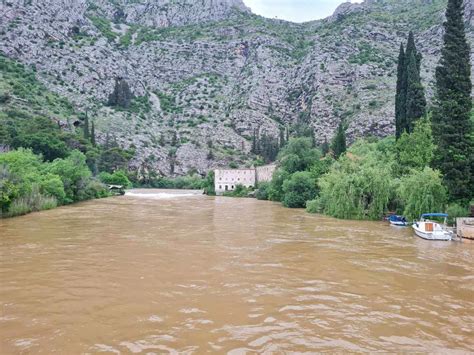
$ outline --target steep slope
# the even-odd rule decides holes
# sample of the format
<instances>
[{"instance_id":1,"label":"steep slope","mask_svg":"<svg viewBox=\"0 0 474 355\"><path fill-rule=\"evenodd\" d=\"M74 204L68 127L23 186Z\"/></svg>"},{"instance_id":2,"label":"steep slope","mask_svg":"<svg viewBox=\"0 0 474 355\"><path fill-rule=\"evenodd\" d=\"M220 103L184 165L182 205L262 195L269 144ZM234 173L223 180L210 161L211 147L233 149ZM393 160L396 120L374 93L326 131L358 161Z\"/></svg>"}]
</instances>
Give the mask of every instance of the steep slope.
<instances>
[{"instance_id":1,"label":"steep slope","mask_svg":"<svg viewBox=\"0 0 474 355\"><path fill-rule=\"evenodd\" d=\"M298 130L302 123L310 125L318 141L329 140L340 121L347 120L350 139L367 134L381 136L393 133L393 101L398 47L410 29L415 30L420 49L423 54L423 77L429 97L433 92L433 73L438 58L442 32L441 26L446 0L371 0L359 5L344 4L328 19L302 25L267 19L251 14L240 0L171 1L167 0L132 1L89 1L41 0L28 2L8 0L0 4L0 51L9 57L34 67L47 87L93 115L101 137L110 132L125 147L137 150L132 167L143 170L156 169L165 175L182 174L195 169L202 173L213 167L233 162L243 165L253 159L250 153L253 134L278 136L282 129ZM136 97L129 109L114 109L105 105L117 78L125 78ZM472 26L472 9L466 15ZM471 26L469 36L474 38Z\"/></svg>"}]
</instances>

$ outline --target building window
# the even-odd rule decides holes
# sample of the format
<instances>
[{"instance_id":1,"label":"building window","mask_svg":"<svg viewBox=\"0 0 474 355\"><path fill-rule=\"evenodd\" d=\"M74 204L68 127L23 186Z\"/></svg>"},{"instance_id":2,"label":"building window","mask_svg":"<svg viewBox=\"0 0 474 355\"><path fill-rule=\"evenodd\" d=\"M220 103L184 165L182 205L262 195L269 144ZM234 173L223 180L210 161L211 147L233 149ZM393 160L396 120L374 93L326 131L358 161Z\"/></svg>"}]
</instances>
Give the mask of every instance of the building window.
<instances>
[{"instance_id":1,"label":"building window","mask_svg":"<svg viewBox=\"0 0 474 355\"><path fill-rule=\"evenodd\" d=\"M219 185L219 189L221 190L222 189L222 185Z\"/></svg>"}]
</instances>

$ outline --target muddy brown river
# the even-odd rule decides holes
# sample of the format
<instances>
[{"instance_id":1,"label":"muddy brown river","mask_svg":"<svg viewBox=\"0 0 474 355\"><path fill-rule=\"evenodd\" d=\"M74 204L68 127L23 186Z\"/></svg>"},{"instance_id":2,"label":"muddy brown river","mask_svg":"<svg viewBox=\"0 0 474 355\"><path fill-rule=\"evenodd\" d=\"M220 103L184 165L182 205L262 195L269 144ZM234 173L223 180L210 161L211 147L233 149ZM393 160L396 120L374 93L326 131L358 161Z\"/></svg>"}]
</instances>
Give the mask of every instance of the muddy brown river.
<instances>
[{"instance_id":1,"label":"muddy brown river","mask_svg":"<svg viewBox=\"0 0 474 355\"><path fill-rule=\"evenodd\" d=\"M0 220L0 354L39 353L79 354L83 353L128 354L196 353L337 352L359 351L466 353L474 350L474 243L430 242L415 237L410 229L398 229L381 222L342 221L283 208L278 204L247 199L211 198L186 192L134 191L132 195L88 202L7 220Z\"/></svg>"}]
</instances>

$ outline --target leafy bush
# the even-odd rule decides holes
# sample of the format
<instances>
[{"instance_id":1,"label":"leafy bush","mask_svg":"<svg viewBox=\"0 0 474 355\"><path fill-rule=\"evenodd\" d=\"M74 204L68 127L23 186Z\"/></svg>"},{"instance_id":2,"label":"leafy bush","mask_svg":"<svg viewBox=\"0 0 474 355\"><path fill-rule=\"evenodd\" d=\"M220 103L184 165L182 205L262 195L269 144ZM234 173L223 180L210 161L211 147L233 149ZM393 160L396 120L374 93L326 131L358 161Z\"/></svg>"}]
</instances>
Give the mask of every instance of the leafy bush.
<instances>
[{"instance_id":1,"label":"leafy bush","mask_svg":"<svg viewBox=\"0 0 474 355\"><path fill-rule=\"evenodd\" d=\"M84 189L92 175L86 163L86 159L85 155L78 151L74 151L65 159L57 159L47 165L45 171L59 176L63 183L66 196L64 200L65 203L70 203L84 199L81 190Z\"/></svg>"},{"instance_id":2,"label":"leafy bush","mask_svg":"<svg viewBox=\"0 0 474 355\"><path fill-rule=\"evenodd\" d=\"M210 171L207 176L204 183L204 189L206 194L210 196L214 196L216 195L215 186L215 175L214 171Z\"/></svg>"},{"instance_id":3,"label":"leafy bush","mask_svg":"<svg viewBox=\"0 0 474 355\"><path fill-rule=\"evenodd\" d=\"M271 184L267 182L263 182L258 184L258 188L256 192L255 197L259 200L269 200L271 187Z\"/></svg>"},{"instance_id":4,"label":"leafy bush","mask_svg":"<svg viewBox=\"0 0 474 355\"><path fill-rule=\"evenodd\" d=\"M53 197L60 203L65 203L66 194L64 190L64 186L62 181L59 176L48 173L43 175L40 184L40 190L42 194Z\"/></svg>"},{"instance_id":5,"label":"leafy bush","mask_svg":"<svg viewBox=\"0 0 474 355\"><path fill-rule=\"evenodd\" d=\"M292 174L290 179L285 181L283 185L283 197L282 202L285 207L294 208L302 208L306 207L306 202L315 198L317 194L317 189L315 181L310 172L297 172Z\"/></svg>"},{"instance_id":6,"label":"leafy bush","mask_svg":"<svg viewBox=\"0 0 474 355\"><path fill-rule=\"evenodd\" d=\"M224 196L229 197L249 197L249 194L253 192L255 190L242 186L244 185L237 185L233 191L226 192L225 191Z\"/></svg>"},{"instance_id":7,"label":"leafy bush","mask_svg":"<svg viewBox=\"0 0 474 355\"><path fill-rule=\"evenodd\" d=\"M318 198L310 201L307 201L306 206L306 210L308 213L312 213L314 214L323 212L324 207L321 200Z\"/></svg>"},{"instance_id":8,"label":"leafy bush","mask_svg":"<svg viewBox=\"0 0 474 355\"><path fill-rule=\"evenodd\" d=\"M421 169L430 165L434 155L435 148L436 148L434 143L431 128L431 122L426 118L418 121L415 126L413 133L411 134L404 132L396 143L396 147L399 159L399 162L402 172L407 172L410 168Z\"/></svg>"},{"instance_id":9,"label":"leafy bush","mask_svg":"<svg viewBox=\"0 0 474 355\"><path fill-rule=\"evenodd\" d=\"M456 220L456 218L464 217L468 217L470 214L469 209L458 204L451 204L447 207L446 212L449 216L448 221L449 224L455 224Z\"/></svg>"},{"instance_id":10,"label":"leafy bush","mask_svg":"<svg viewBox=\"0 0 474 355\"><path fill-rule=\"evenodd\" d=\"M123 186L126 188L131 186L131 183L124 171L118 170L120 171L117 171L112 174L105 172L100 173L99 175L100 181L101 181L106 184L113 185L118 185Z\"/></svg>"}]
</instances>

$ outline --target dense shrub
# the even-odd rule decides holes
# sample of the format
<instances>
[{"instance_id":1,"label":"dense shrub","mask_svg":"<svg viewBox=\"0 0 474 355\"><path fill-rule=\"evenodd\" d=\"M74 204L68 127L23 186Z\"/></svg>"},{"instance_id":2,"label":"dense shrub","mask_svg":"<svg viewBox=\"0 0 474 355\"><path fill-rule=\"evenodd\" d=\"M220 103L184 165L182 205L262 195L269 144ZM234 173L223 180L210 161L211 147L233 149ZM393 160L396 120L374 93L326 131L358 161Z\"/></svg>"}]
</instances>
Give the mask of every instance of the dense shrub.
<instances>
[{"instance_id":1,"label":"dense shrub","mask_svg":"<svg viewBox=\"0 0 474 355\"><path fill-rule=\"evenodd\" d=\"M112 174L105 172L100 173L99 177L102 182L106 184L113 185L118 185L123 186L127 188L131 186L131 183L124 171L117 171Z\"/></svg>"},{"instance_id":2,"label":"dense shrub","mask_svg":"<svg viewBox=\"0 0 474 355\"><path fill-rule=\"evenodd\" d=\"M66 196L64 202L66 203L70 203L84 199L81 190L85 188L92 175L86 163L86 159L85 155L78 151L74 151L65 159L57 159L47 165L45 171L59 176L63 183Z\"/></svg>"},{"instance_id":3,"label":"dense shrub","mask_svg":"<svg viewBox=\"0 0 474 355\"><path fill-rule=\"evenodd\" d=\"M302 208L306 207L306 202L315 198L317 194L316 182L311 173L307 172L297 172L292 174L289 180L286 180L283 185L283 197L282 202L284 206L292 208Z\"/></svg>"},{"instance_id":4,"label":"dense shrub","mask_svg":"<svg viewBox=\"0 0 474 355\"><path fill-rule=\"evenodd\" d=\"M324 208L322 204L322 201L318 198L315 199L310 201L307 201L306 206L306 211L309 213L314 213L312 214L318 213L322 213Z\"/></svg>"},{"instance_id":5,"label":"dense shrub","mask_svg":"<svg viewBox=\"0 0 474 355\"><path fill-rule=\"evenodd\" d=\"M245 187L242 185L237 185L233 191L226 192L225 191L224 196L231 197L249 197L249 196L254 190L250 188Z\"/></svg>"},{"instance_id":6,"label":"dense shrub","mask_svg":"<svg viewBox=\"0 0 474 355\"><path fill-rule=\"evenodd\" d=\"M451 204L446 208L446 212L449 216L448 220L449 224L455 224L456 222L456 218L465 217L469 217L470 213L469 209L458 204Z\"/></svg>"},{"instance_id":7,"label":"dense shrub","mask_svg":"<svg viewBox=\"0 0 474 355\"><path fill-rule=\"evenodd\" d=\"M411 134L404 132L399 139L396 144L398 159L402 172L407 172L410 168L421 169L431 164L434 154L435 146L431 131L431 122L426 118L424 119L420 119L416 124L413 133Z\"/></svg>"},{"instance_id":8,"label":"dense shrub","mask_svg":"<svg viewBox=\"0 0 474 355\"><path fill-rule=\"evenodd\" d=\"M36 155L30 150L22 149L0 154L0 207L2 216L14 216L36 211L53 208L58 205L88 199L108 196L108 191L104 185L92 179L91 174L86 164L84 154L74 150L66 159L56 159L52 162L42 162L40 157Z\"/></svg>"},{"instance_id":9,"label":"dense shrub","mask_svg":"<svg viewBox=\"0 0 474 355\"><path fill-rule=\"evenodd\" d=\"M263 182L258 184L258 188L256 192L255 197L259 200L269 200L271 187L271 184L267 182Z\"/></svg>"}]
</instances>

